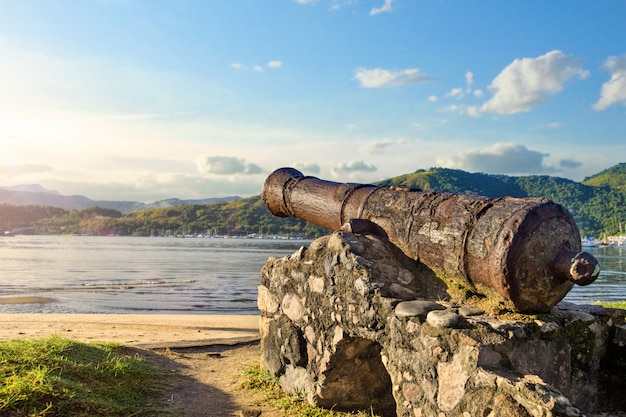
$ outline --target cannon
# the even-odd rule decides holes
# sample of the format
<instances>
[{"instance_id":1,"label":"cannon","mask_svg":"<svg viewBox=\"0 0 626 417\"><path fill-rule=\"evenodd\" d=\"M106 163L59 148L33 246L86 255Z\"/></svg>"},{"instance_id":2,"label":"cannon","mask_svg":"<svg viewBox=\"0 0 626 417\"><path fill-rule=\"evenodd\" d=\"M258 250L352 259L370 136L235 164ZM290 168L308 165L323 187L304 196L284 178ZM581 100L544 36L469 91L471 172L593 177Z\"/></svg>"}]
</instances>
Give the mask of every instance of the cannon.
<instances>
[{"instance_id":1,"label":"cannon","mask_svg":"<svg viewBox=\"0 0 626 417\"><path fill-rule=\"evenodd\" d=\"M386 237L408 256L424 264L446 283L451 294L463 294L464 298L474 295L496 300L512 311L523 313L546 313L569 292L574 284L588 285L596 279L600 271L598 262L591 254L581 251L580 233L572 216L564 207L546 199L505 197L494 198L472 195L462 195L438 191L424 191L416 188L333 182L305 175L293 168L279 168L265 180L261 196L270 212L278 217L297 217L334 231L341 229L354 232L372 232Z\"/></svg>"}]
</instances>

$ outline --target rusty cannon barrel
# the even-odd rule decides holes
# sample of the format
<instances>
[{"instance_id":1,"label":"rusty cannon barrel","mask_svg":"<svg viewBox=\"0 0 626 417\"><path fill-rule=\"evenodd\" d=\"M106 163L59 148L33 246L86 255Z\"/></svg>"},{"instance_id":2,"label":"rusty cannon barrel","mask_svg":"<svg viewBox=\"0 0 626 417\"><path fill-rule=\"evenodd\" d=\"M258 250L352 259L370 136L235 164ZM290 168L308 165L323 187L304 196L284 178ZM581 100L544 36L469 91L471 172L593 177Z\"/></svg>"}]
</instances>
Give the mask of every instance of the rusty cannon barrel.
<instances>
[{"instance_id":1,"label":"rusty cannon barrel","mask_svg":"<svg viewBox=\"0 0 626 417\"><path fill-rule=\"evenodd\" d=\"M421 262L432 270L456 293L475 294L497 299L514 311L525 313L547 312L567 294L574 284L588 285L596 279L600 270L597 260L589 253L581 252L580 233L571 214L561 206L546 199L505 197L492 199L480 196L454 194L446 192L426 191L405 187L382 187L366 184L338 183L307 176L292 168L281 168L272 173L265 181L262 197L270 212L279 217L297 217L331 230L372 231L384 235L408 256Z\"/></svg>"}]
</instances>

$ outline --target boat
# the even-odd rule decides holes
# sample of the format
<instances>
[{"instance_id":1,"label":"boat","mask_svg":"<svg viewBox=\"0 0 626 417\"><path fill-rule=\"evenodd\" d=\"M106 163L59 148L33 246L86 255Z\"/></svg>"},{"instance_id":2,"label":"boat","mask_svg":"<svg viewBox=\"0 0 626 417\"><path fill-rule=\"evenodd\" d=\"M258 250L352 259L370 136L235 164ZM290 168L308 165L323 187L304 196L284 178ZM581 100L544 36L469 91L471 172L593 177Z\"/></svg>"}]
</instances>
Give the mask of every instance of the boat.
<instances>
[{"instance_id":1,"label":"boat","mask_svg":"<svg viewBox=\"0 0 626 417\"><path fill-rule=\"evenodd\" d=\"M581 244L582 248L591 248L600 247L601 243L601 242L594 238L584 237L586 238L581 239Z\"/></svg>"},{"instance_id":2,"label":"boat","mask_svg":"<svg viewBox=\"0 0 626 417\"><path fill-rule=\"evenodd\" d=\"M1 233L0 232L0 237L4 236L5 237L11 237L16 235L13 232L9 231L5 231Z\"/></svg>"}]
</instances>

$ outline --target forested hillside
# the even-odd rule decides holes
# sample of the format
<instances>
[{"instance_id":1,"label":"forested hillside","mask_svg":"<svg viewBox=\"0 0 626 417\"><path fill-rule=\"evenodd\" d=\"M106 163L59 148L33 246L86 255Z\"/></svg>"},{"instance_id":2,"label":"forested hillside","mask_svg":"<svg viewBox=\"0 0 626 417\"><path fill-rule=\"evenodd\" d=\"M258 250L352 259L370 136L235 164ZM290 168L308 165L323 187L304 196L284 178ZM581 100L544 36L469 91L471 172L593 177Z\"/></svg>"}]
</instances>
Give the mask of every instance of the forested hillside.
<instances>
[{"instance_id":1,"label":"forested hillside","mask_svg":"<svg viewBox=\"0 0 626 417\"><path fill-rule=\"evenodd\" d=\"M133 212L125 215L116 210L98 207L81 210L67 210L42 206L13 206L0 203L0 231L19 229L22 233L45 234L78 234L101 235L146 236L178 236L204 234L228 236L243 236L252 234L315 237L326 233L324 229L295 218L282 219L271 215L258 195L250 198L207 204L189 204L166 208L158 208Z\"/></svg>"},{"instance_id":2,"label":"forested hillside","mask_svg":"<svg viewBox=\"0 0 626 417\"><path fill-rule=\"evenodd\" d=\"M421 170L381 182L380 185L401 185L432 190L441 190L456 193L485 195L494 198L503 196L548 198L564 206L572 213L583 235L600 236L605 233L610 235L621 233L622 222L626 222L626 163L622 163L578 183L564 178L545 176L526 176L516 177L500 175L492 175L442 168L434 168L428 171Z\"/></svg>"},{"instance_id":3,"label":"forested hillside","mask_svg":"<svg viewBox=\"0 0 626 417\"><path fill-rule=\"evenodd\" d=\"M139 236L162 235L211 234L238 236L254 234L316 237L329 231L295 218L279 218L270 214L259 196L244 199L206 204L187 204L174 207L143 210L124 215L119 211L107 208L93 207L83 210L67 210L41 206L13 206L0 203L0 231L29 227L25 232L41 234L59 234L130 235ZM626 163L622 163L586 179L581 184L564 178L545 176L527 176L517 177L483 174L443 168L433 168L427 171L423 170L382 181L379 185L401 185L423 189L447 191L455 193L483 195L494 198L503 196L547 198L565 206L573 215L583 236L615 235L622 232L622 222L626 222Z\"/></svg>"}]
</instances>

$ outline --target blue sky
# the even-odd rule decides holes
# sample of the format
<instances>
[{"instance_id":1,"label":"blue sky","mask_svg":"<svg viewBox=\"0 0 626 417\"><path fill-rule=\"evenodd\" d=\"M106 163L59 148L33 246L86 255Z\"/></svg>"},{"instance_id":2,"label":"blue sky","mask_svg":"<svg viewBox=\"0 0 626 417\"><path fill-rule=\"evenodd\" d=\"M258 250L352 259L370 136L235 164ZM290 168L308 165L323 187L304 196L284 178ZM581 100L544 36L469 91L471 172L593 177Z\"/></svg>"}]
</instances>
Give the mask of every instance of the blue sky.
<instances>
[{"instance_id":1,"label":"blue sky","mask_svg":"<svg viewBox=\"0 0 626 417\"><path fill-rule=\"evenodd\" d=\"M266 175L282 166L294 166L308 175L343 182L372 182L423 169L440 166L487 173L515 175L547 174L579 181L626 159L626 1L556 1L280 0L0 0L0 186L37 183L65 194L81 194L96 199L152 201L171 197L190 198L259 194Z\"/></svg>"}]
</instances>

